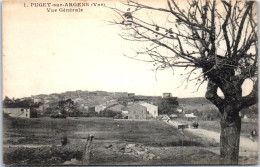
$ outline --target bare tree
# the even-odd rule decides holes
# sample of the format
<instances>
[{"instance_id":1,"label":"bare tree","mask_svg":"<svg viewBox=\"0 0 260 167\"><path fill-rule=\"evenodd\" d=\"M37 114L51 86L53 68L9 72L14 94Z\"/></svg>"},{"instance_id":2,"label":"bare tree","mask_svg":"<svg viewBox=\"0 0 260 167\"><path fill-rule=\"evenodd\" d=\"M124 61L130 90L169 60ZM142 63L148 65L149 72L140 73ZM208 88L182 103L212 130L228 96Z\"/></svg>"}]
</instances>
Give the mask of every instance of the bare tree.
<instances>
[{"instance_id":1,"label":"bare tree","mask_svg":"<svg viewBox=\"0 0 260 167\"><path fill-rule=\"evenodd\" d=\"M116 24L122 27L121 37L126 40L138 43L144 47L135 50L136 55L131 58L139 60L153 63L156 70L160 70L177 67L189 69L184 81L188 82L196 79L198 87L204 82L207 83L207 87L206 98L216 106L221 114L221 129L220 144L221 162L228 164L237 164L238 162L241 122L238 112L258 102L257 92L258 88L258 61L257 6L256 2L239 0L226 2L228 1L187 0L185 5L181 2L173 0L169 0L165 2L166 8L148 5L140 2L130 0L123 3L127 9L111 7L117 14L117 19L113 20L113 24ZM254 84L253 89L250 94L246 96L242 96L242 85L246 79L252 80ZM224 97L218 95L217 91L219 88L222 92ZM193 76L195 71L200 71L199 75ZM155 19L160 17L160 21Z\"/></svg>"}]
</instances>

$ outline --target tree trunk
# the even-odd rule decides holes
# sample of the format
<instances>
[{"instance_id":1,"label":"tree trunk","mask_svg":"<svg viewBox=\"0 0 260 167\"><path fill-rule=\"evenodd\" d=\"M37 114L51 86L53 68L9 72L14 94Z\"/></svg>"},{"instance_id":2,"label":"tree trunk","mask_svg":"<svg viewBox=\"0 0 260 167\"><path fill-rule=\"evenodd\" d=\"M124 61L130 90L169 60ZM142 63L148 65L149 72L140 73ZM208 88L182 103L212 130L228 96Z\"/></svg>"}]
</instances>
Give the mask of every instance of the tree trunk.
<instances>
[{"instance_id":1,"label":"tree trunk","mask_svg":"<svg viewBox=\"0 0 260 167\"><path fill-rule=\"evenodd\" d=\"M241 86L244 80L230 80L233 82L225 82L217 81L213 79L209 79L208 84L206 95L206 98L214 104L218 108L221 115L221 120L220 125L221 123L220 147L220 158L221 156L220 163L223 164L238 164L239 152L240 137L241 125L241 119L239 116L239 111L254 104L258 102L258 83L256 82L253 87L253 89L249 95L242 97L242 90ZM223 93L225 98L220 98L217 93L218 87Z\"/></svg>"},{"instance_id":2,"label":"tree trunk","mask_svg":"<svg viewBox=\"0 0 260 167\"><path fill-rule=\"evenodd\" d=\"M232 117L226 116L228 115L225 111L222 115L221 122L220 121L221 126L220 145L220 153L221 157L220 162L222 164L238 164L239 150L240 137L241 125L241 118L240 118L237 113L236 115Z\"/></svg>"}]
</instances>

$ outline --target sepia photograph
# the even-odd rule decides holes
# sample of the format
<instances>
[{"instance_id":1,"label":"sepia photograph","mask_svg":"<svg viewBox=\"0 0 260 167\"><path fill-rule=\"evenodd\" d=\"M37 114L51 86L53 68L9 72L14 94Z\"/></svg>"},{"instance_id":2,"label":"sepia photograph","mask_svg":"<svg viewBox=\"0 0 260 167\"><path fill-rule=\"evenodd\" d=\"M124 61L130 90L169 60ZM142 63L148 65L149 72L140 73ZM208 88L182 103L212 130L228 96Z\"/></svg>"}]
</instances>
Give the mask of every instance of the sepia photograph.
<instances>
[{"instance_id":1,"label":"sepia photograph","mask_svg":"<svg viewBox=\"0 0 260 167\"><path fill-rule=\"evenodd\" d=\"M3 165L11 166L96 166L185 165L255 165L259 164L258 115L258 1L252 0L86 0L3 0L2 5L2 148Z\"/></svg>"}]
</instances>

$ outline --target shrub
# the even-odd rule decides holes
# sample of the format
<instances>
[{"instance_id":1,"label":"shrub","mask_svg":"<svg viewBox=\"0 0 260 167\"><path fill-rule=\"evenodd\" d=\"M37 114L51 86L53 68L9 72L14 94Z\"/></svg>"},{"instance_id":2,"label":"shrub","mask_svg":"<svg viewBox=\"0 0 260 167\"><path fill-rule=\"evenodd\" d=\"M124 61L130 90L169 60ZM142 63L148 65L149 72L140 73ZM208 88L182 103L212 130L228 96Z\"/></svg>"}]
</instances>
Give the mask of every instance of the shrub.
<instances>
[{"instance_id":1,"label":"shrub","mask_svg":"<svg viewBox=\"0 0 260 167\"><path fill-rule=\"evenodd\" d=\"M37 118L38 117L37 114L37 110L33 108L31 108L30 115L31 118Z\"/></svg>"},{"instance_id":2,"label":"shrub","mask_svg":"<svg viewBox=\"0 0 260 167\"><path fill-rule=\"evenodd\" d=\"M66 135L61 138L61 142L62 146L64 146L68 143L68 139Z\"/></svg>"},{"instance_id":3,"label":"shrub","mask_svg":"<svg viewBox=\"0 0 260 167\"><path fill-rule=\"evenodd\" d=\"M101 111L99 114L100 117L114 117L118 115L119 113L120 115L120 113L110 110L103 110L105 111Z\"/></svg>"},{"instance_id":4,"label":"shrub","mask_svg":"<svg viewBox=\"0 0 260 167\"><path fill-rule=\"evenodd\" d=\"M97 117L98 115L98 113L94 111L89 111L91 112L84 113L83 116L88 117Z\"/></svg>"}]
</instances>

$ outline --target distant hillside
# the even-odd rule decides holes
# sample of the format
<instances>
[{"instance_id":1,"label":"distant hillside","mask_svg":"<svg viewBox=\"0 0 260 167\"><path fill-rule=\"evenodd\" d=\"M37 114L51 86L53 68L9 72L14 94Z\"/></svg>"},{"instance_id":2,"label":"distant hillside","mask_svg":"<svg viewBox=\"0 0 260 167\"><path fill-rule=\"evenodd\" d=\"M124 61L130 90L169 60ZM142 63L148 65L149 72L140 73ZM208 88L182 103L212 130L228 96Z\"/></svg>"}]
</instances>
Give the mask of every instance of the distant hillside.
<instances>
[{"instance_id":1,"label":"distant hillside","mask_svg":"<svg viewBox=\"0 0 260 167\"><path fill-rule=\"evenodd\" d=\"M209 101L205 98L203 97L198 97L194 98L178 98L179 105L183 107L184 111L191 111L195 110L202 111L208 111L217 110L217 108Z\"/></svg>"},{"instance_id":2,"label":"distant hillside","mask_svg":"<svg viewBox=\"0 0 260 167\"><path fill-rule=\"evenodd\" d=\"M204 97L197 97L195 98L178 98L179 105L183 107L184 111L192 111L196 110L204 112L205 111L209 111L216 110L217 112L217 108L209 101ZM258 104L255 104L247 109L243 109L242 112L244 114L258 114Z\"/></svg>"}]
</instances>

